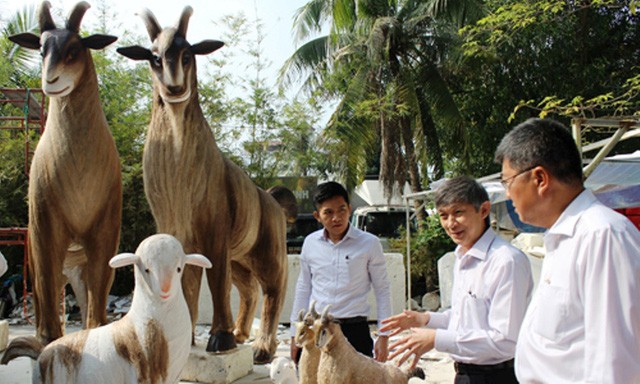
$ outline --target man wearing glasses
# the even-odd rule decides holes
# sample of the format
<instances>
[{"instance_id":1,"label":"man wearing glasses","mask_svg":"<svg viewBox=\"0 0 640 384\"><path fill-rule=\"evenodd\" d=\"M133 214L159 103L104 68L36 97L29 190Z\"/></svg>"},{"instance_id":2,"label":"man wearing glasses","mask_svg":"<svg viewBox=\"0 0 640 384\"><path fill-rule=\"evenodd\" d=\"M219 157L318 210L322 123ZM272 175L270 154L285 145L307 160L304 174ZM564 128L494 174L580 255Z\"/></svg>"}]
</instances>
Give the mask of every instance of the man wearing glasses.
<instances>
[{"instance_id":1,"label":"man wearing glasses","mask_svg":"<svg viewBox=\"0 0 640 384\"><path fill-rule=\"evenodd\" d=\"M548 229L544 239L546 254L541 271L540 282L525 316L519 335L515 358L516 374L519 381L525 383L640 383L640 233L628 219L601 204L592 193L584 188L581 156L568 130L561 124L553 120L530 119L516 127L504 137L496 152L495 161L502 166L502 179L507 195L512 201L521 221Z\"/></svg>"}]
</instances>

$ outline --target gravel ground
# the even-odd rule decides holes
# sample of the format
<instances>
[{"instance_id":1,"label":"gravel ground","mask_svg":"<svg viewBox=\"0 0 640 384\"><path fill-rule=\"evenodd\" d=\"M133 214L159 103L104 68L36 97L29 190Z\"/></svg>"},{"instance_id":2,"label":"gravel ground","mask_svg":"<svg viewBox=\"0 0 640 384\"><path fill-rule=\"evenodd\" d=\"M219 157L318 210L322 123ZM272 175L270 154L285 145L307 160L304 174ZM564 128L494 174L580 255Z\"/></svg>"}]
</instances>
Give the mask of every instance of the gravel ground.
<instances>
[{"instance_id":1,"label":"gravel ground","mask_svg":"<svg viewBox=\"0 0 640 384\"><path fill-rule=\"evenodd\" d=\"M427 377L425 383L452 383L455 375L452 361L448 354L432 351L423 356L418 365L424 370ZM31 382L32 361L28 358L22 357L13 361L8 365L0 365L0 384L27 384ZM255 384L270 383L269 372L270 364L260 366L254 366L254 372L248 376L235 381L234 384L240 384L251 383ZM18 336L35 334L34 327L24 321L11 319L9 339ZM278 336L280 342L275 356L289 357L289 349L290 337L289 328L280 326ZM196 339L205 340L208 336L208 327L199 325L196 329ZM80 330L80 323L70 321L67 325L67 333ZM374 333L376 326L372 326Z\"/></svg>"}]
</instances>

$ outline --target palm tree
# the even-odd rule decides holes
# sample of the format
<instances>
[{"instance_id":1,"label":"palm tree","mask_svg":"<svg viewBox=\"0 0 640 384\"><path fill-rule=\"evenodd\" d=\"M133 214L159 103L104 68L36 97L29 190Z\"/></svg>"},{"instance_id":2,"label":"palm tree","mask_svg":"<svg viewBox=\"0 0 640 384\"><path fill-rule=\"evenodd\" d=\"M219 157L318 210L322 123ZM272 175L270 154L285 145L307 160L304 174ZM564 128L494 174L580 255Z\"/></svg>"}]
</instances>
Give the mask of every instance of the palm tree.
<instances>
[{"instance_id":1,"label":"palm tree","mask_svg":"<svg viewBox=\"0 0 640 384\"><path fill-rule=\"evenodd\" d=\"M27 86L30 81L38 78L37 74L39 70L38 62L39 56L37 51L26 49L15 44L8 39L9 36L19 33L32 32L36 33L38 25L36 5L26 6L11 16L4 24L2 31L3 39L0 40L0 49L2 72L1 76L4 84L11 83L17 86Z\"/></svg>"},{"instance_id":2,"label":"palm tree","mask_svg":"<svg viewBox=\"0 0 640 384\"><path fill-rule=\"evenodd\" d=\"M433 176L440 179L444 174L443 158L445 149L455 147L450 143L442 143L439 133L444 128L456 130L456 135L447 135L465 143L465 132L463 119L439 70L441 64L447 57L459 26L481 14L479 4L472 1L376 0L312 0L299 10L294 24L299 40L308 38L328 26L330 33L312 39L300 46L286 63L282 71L282 80L289 85L302 78L304 90L322 94L327 99L338 98L339 102L325 130L324 139L333 145L338 173L350 187L358 183L375 155L379 155L380 166L379 175L384 184L386 196L391 196L393 189L401 186L408 180L414 193L422 190L423 179L419 166L429 167ZM465 157L466 146L456 145L457 156Z\"/></svg>"}]
</instances>

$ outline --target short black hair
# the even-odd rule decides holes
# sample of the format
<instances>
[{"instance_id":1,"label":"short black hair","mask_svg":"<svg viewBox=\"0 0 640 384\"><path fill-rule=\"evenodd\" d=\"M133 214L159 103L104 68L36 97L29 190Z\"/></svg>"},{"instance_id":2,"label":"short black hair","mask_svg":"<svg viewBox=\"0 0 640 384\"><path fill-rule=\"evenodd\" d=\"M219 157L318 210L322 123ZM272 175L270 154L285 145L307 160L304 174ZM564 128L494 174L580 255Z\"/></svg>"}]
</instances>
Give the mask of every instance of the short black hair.
<instances>
[{"instance_id":1,"label":"short black hair","mask_svg":"<svg viewBox=\"0 0 640 384\"><path fill-rule=\"evenodd\" d=\"M495 163L502 164L504 160L508 160L513 169L520 171L537 166L543 166L549 173L562 182L569 184L578 183L583 183L582 159L571 133L562 123L549 119L530 118L517 126L504 136L495 153Z\"/></svg>"},{"instance_id":2,"label":"short black hair","mask_svg":"<svg viewBox=\"0 0 640 384\"><path fill-rule=\"evenodd\" d=\"M483 203L490 200L488 194L484 187L474 179L468 176L458 176L444 181L436 190L434 196L435 207L437 208L457 203L472 204L478 212Z\"/></svg>"},{"instance_id":3,"label":"short black hair","mask_svg":"<svg viewBox=\"0 0 640 384\"><path fill-rule=\"evenodd\" d=\"M321 204L325 201L338 196L342 196L347 204L349 204L349 197L347 192L345 188L339 183L333 181L329 181L318 185L315 190L313 194L313 200L314 206L317 210Z\"/></svg>"}]
</instances>

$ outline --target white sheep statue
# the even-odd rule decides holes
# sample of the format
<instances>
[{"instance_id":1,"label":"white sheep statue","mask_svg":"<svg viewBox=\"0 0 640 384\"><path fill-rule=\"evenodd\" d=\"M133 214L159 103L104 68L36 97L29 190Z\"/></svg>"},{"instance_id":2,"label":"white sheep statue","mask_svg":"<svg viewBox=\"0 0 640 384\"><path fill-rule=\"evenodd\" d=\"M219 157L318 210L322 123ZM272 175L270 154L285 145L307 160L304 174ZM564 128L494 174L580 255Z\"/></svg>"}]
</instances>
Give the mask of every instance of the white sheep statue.
<instances>
[{"instance_id":1,"label":"white sheep statue","mask_svg":"<svg viewBox=\"0 0 640 384\"><path fill-rule=\"evenodd\" d=\"M41 35L22 33L10 36L9 40L23 47L40 50L42 57L42 89L49 98L46 126L35 151L30 169L28 199L29 274L31 279L35 312L36 334L44 344L64 335L59 315L59 297L68 280L71 284L82 312L83 326L91 328L107 323L106 311L107 299L114 275L107 262L116 254L119 242L122 205L122 192L119 156L100 102L97 77L91 53L91 49L102 49L117 40L115 36L97 34L82 37L79 32L80 22L90 5L83 1L76 4L70 13L64 28L57 28L52 18L49 1L43 1L39 9L39 24Z\"/></svg>"},{"instance_id":2,"label":"white sheep statue","mask_svg":"<svg viewBox=\"0 0 640 384\"><path fill-rule=\"evenodd\" d=\"M316 330L316 346L321 350L321 354L317 376L319 384L347 383L352 384L406 384L412 376L424 372L404 370L390 363L382 363L360 353L348 342L342 331L338 322L334 321L333 316L328 313L330 306L327 306L319 319L317 319L314 326Z\"/></svg>"},{"instance_id":3,"label":"white sheep statue","mask_svg":"<svg viewBox=\"0 0 640 384\"><path fill-rule=\"evenodd\" d=\"M315 322L320 316L315 309L315 299L310 304L309 309L306 315L302 309L298 315L298 320L295 325L295 333L294 342L303 349L298 363L298 367L300 384L318 384L317 375L321 352L316 346L315 341L315 336L316 332L314 328Z\"/></svg>"},{"instance_id":4,"label":"white sheep statue","mask_svg":"<svg viewBox=\"0 0 640 384\"><path fill-rule=\"evenodd\" d=\"M139 246L135 254L125 253L114 256L109 262L113 268L134 265L135 285L131 307L128 313L119 320L104 326L69 334L45 346L35 337L19 337L12 340L0 363L5 364L17 356L29 356L37 360L32 378L34 384L90 383L94 384L127 383L177 383L181 372L189 356L191 341L191 321L180 281L186 264L206 268L212 267L210 261L200 254L185 254L179 240L167 234L156 234L145 239Z\"/></svg>"},{"instance_id":5,"label":"white sheep statue","mask_svg":"<svg viewBox=\"0 0 640 384\"><path fill-rule=\"evenodd\" d=\"M270 362L277 348L277 326L286 293L287 280L286 225L283 209L273 197L255 185L248 175L221 152L198 101L196 56L210 54L224 45L221 41L207 40L192 44L187 41L186 32L193 9L187 5L183 10L176 27L161 28L154 15L147 8L140 13L152 43L149 48L139 46L121 47L116 50L130 59L147 61L150 65L153 91L151 119L146 138L143 159L143 171L145 192L159 232L170 233L180 240L188 252L200 252L211 260L214 267L206 272L214 308L206 351L223 352L232 350L249 338L261 288L263 299L259 331L252 345L255 363ZM198 303L202 269L188 268L183 279L184 290L194 327L198 316ZM238 289L240 300L239 312L234 325L230 302L232 284Z\"/></svg>"},{"instance_id":6,"label":"white sheep statue","mask_svg":"<svg viewBox=\"0 0 640 384\"><path fill-rule=\"evenodd\" d=\"M296 372L295 364L289 358L283 357L277 357L271 362L270 373L270 378L274 384L298 384L298 380Z\"/></svg>"}]
</instances>

